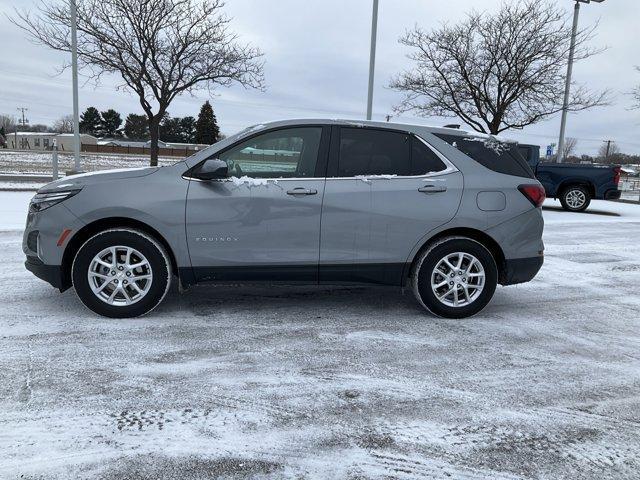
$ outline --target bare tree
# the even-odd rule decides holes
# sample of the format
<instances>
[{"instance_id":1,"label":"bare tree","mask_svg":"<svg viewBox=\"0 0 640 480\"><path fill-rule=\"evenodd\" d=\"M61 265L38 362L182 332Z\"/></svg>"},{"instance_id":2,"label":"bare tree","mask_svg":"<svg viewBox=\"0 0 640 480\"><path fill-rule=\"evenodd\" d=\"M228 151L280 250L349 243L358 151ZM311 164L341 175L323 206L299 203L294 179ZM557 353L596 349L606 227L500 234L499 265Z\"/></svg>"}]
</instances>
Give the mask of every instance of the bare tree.
<instances>
[{"instance_id":1,"label":"bare tree","mask_svg":"<svg viewBox=\"0 0 640 480\"><path fill-rule=\"evenodd\" d=\"M15 131L17 123L16 117L12 115L0 114L0 128L3 128L6 133L11 133Z\"/></svg>"},{"instance_id":2,"label":"bare tree","mask_svg":"<svg viewBox=\"0 0 640 480\"><path fill-rule=\"evenodd\" d=\"M79 64L89 77L97 81L105 74L118 74L124 82L118 87L131 91L137 96L148 121L151 141L151 165L157 165L159 125L172 101L179 95L201 89L211 89L236 83L248 87L262 88L263 82L262 53L256 48L239 43L236 35L229 31L229 18L220 12L224 4L221 0L77 0L78 52ZM68 3L64 1L42 0L35 15L25 11L17 11L12 21L27 32L37 42L59 51L70 51L70 17Z\"/></svg>"},{"instance_id":3,"label":"bare tree","mask_svg":"<svg viewBox=\"0 0 640 480\"><path fill-rule=\"evenodd\" d=\"M422 116L457 116L476 131L494 134L510 129L519 129L539 121L561 110L571 35L571 26L567 13L550 1L528 0L515 2L503 3L496 14L472 12L460 23L453 25L446 24L428 33L417 26L402 37L399 42L415 50L408 57L416 63L414 69L405 71L392 80L391 87L405 93L405 99L395 108L399 111L413 111ZM573 84L569 107L570 112L607 104L608 92L592 93L583 86ZM585 59L598 52L586 46L595 31L596 25L577 32L575 60Z\"/></svg>"},{"instance_id":4,"label":"bare tree","mask_svg":"<svg viewBox=\"0 0 640 480\"><path fill-rule=\"evenodd\" d=\"M577 138L567 137L565 141L562 158L566 159L568 158L575 153L575 151L577 144Z\"/></svg>"},{"instance_id":5,"label":"bare tree","mask_svg":"<svg viewBox=\"0 0 640 480\"><path fill-rule=\"evenodd\" d=\"M65 115L61 117L53 123L52 128L53 131L59 133L73 133L73 122L74 120L73 115L69 114L70 115Z\"/></svg>"},{"instance_id":6,"label":"bare tree","mask_svg":"<svg viewBox=\"0 0 640 480\"><path fill-rule=\"evenodd\" d=\"M604 161L605 163L609 161L614 161L619 156L621 152L620 148L615 141L605 141L600 147L598 151L598 158Z\"/></svg>"}]
</instances>

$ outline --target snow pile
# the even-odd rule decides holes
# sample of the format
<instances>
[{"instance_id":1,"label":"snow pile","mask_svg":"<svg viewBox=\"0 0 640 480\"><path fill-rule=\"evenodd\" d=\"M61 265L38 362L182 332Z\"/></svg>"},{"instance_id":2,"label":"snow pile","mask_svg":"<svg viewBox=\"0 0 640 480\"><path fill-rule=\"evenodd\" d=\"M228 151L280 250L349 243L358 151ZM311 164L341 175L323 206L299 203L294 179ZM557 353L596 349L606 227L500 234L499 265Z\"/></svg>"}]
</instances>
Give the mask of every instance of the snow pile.
<instances>
[{"instance_id":1,"label":"snow pile","mask_svg":"<svg viewBox=\"0 0 640 480\"><path fill-rule=\"evenodd\" d=\"M354 177L355 179L360 180L366 183L371 183L371 180L380 179L391 179L397 177L397 175L395 174L381 174L379 175L359 175Z\"/></svg>"},{"instance_id":2,"label":"snow pile","mask_svg":"<svg viewBox=\"0 0 640 480\"><path fill-rule=\"evenodd\" d=\"M277 179L265 179L259 178L261 179L250 177L245 175L241 177L237 177L233 176L228 179L236 186L246 185L251 188L251 187L264 186L268 185L268 182L271 181L277 184Z\"/></svg>"},{"instance_id":3,"label":"snow pile","mask_svg":"<svg viewBox=\"0 0 640 480\"><path fill-rule=\"evenodd\" d=\"M479 142L483 144L487 148L493 151L499 156L510 148L509 144L498 139L494 137L488 136L490 137L470 137L463 139L467 141Z\"/></svg>"}]
</instances>

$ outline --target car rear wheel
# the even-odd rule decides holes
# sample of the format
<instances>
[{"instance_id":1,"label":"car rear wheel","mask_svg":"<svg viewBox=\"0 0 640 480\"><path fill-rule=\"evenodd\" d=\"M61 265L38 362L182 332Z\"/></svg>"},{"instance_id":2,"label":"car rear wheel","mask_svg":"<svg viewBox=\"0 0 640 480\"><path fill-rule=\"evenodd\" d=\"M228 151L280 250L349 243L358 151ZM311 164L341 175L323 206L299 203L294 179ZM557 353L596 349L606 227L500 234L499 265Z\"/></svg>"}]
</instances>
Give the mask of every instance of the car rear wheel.
<instances>
[{"instance_id":1,"label":"car rear wheel","mask_svg":"<svg viewBox=\"0 0 640 480\"><path fill-rule=\"evenodd\" d=\"M412 285L416 298L427 310L436 315L448 318L464 318L480 312L490 301L497 285L497 268L495 260L489 250L477 241L462 237L447 237L433 244L419 256L414 266L412 276Z\"/></svg>"},{"instance_id":2,"label":"car rear wheel","mask_svg":"<svg viewBox=\"0 0 640 480\"><path fill-rule=\"evenodd\" d=\"M76 254L72 267L72 279L75 290L83 303L94 312L107 317L120 318L135 317L148 313L160 303L168 291L171 277L171 264L165 249L154 239L141 231L130 229L110 229L97 234L85 242Z\"/></svg>"},{"instance_id":3,"label":"car rear wheel","mask_svg":"<svg viewBox=\"0 0 640 480\"><path fill-rule=\"evenodd\" d=\"M591 197L587 188L580 185L573 185L575 186L570 186L564 189L560 197L561 204L565 210L575 212L580 212L587 209L591 201Z\"/></svg>"}]
</instances>

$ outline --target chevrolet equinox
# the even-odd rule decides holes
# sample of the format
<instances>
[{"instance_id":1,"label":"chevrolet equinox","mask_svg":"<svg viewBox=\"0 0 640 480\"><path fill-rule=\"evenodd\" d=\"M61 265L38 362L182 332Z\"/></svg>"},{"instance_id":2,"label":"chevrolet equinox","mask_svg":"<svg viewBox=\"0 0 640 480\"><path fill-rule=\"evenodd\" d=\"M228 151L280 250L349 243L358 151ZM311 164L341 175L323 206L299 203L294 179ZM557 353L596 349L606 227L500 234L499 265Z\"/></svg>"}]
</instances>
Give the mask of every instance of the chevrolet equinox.
<instances>
[{"instance_id":1,"label":"chevrolet equinox","mask_svg":"<svg viewBox=\"0 0 640 480\"><path fill-rule=\"evenodd\" d=\"M492 299L496 286L531 281L543 264L543 220L540 207L545 197L544 190L519 152L516 144L455 129L386 123L331 120L291 120L253 126L170 166L96 172L62 178L41 188L31 200L23 242L27 269L61 291L73 286L81 301L94 312L109 317L132 317L148 313L161 302L174 278L181 290L199 282L253 282L325 284L373 284L411 288L420 304L433 314L456 319L476 314Z\"/></svg>"}]
</instances>

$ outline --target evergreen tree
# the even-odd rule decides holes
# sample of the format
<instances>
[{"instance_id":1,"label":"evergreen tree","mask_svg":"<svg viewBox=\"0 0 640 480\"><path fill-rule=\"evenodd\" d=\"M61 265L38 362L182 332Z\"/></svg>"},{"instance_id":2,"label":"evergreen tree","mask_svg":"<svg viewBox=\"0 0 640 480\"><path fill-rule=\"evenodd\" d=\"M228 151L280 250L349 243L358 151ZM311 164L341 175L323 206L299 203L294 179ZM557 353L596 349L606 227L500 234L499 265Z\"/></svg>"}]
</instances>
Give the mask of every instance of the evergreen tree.
<instances>
[{"instance_id":1,"label":"evergreen tree","mask_svg":"<svg viewBox=\"0 0 640 480\"><path fill-rule=\"evenodd\" d=\"M101 125L100 132L103 137L116 137L120 135L120 127L122 124L122 119L119 113L113 109L108 109L108 110L101 112Z\"/></svg>"},{"instance_id":2,"label":"evergreen tree","mask_svg":"<svg viewBox=\"0 0 640 480\"><path fill-rule=\"evenodd\" d=\"M173 118L166 114L163 118L160 124L159 131L159 137L161 141L168 142L181 142L182 140L180 134L180 118Z\"/></svg>"},{"instance_id":3,"label":"evergreen tree","mask_svg":"<svg viewBox=\"0 0 640 480\"><path fill-rule=\"evenodd\" d=\"M124 129L125 136L130 139L135 140L149 140L149 129L148 120L145 115L129 114L126 119Z\"/></svg>"},{"instance_id":4,"label":"evergreen tree","mask_svg":"<svg viewBox=\"0 0 640 480\"><path fill-rule=\"evenodd\" d=\"M220 133L219 128L217 124L217 120L209 101L206 101L201 108L196 125L196 143L205 144L212 144L218 141Z\"/></svg>"},{"instance_id":5,"label":"evergreen tree","mask_svg":"<svg viewBox=\"0 0 640 480\"><path fill-rule=\"evenodd\" d=\"M101 125L102 120L99 111L94 107L88 107L85 111L80 117L79 125L80 133L83 133L96 136L98 135Z\"/></svg>"},{"instance_id":6,"label":"evergreen tree","mask_svg":"<svg viewBox=\"0 0 640 480\"><path fill-rule=\"evenodd\" d=\"M191 116L186 116L188 117L183 117L180 121L180 132L182 139L182 143L195 143L196 133L196 124L197 122L195 118Z\"/></svg>"},{"instance_id":7,"label":"evergreen tree","mask_svg":"<svg viewBox=\"0 0 640 480\"><path fill-rule=\"evenodd\" d=\"M4 126L0 126L0 135L5 138L6 138L5 126L4 128Z\"/></svg>"},{"instance_id":8,"label":"evergreen tree","mask_svg":"<svg viewBox=\"0 0 640 480\"><path fill-rule=\"evenodd\" d=\"M196 119L190 116L181 118L179 117L172 118L167 113L160 124L160 139L165 142L184 143L194 143L195 139L196 125Z\"/></svg>"}]
</instances>

